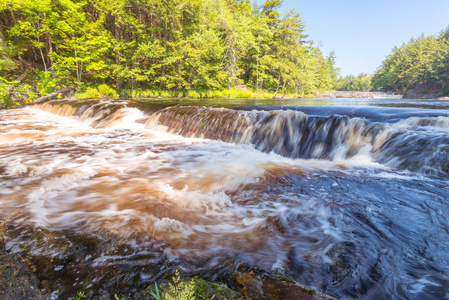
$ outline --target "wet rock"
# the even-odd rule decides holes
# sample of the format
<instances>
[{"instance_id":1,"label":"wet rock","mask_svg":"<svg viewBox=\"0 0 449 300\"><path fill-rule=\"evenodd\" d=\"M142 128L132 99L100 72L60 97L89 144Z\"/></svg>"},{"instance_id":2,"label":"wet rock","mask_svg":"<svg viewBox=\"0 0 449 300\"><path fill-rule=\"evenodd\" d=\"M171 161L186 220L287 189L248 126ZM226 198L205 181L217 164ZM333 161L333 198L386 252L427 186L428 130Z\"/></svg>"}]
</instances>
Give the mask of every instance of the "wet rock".
<instances>
[{"instance_id":1,"label":"wet rock","mask_svg":"<svg viewBox=\"0 0 449 300\"><path fill-rule=\"evenodd\" d=\"M275 273L265 273L257 274L258 272L251 271L237 275L237 281L242 287L240 291L246 297L251 299L272 300L307 300L312 299L329 300L336 299L313 289L296 282L289 278L283 275Z\"/></svg>"},{"instance_id":2,"label":"wet rock","mask_svg":"<svg viewBox=\"0 0 449 300\"><path fill-rule=\"evenodd\" d=\"M274 99L278 99L287 100L300 99L304 97L298 96L300 97L296 97L280 96L276 95L276 96L271 97Z\"/></svg>"},{"instance_id":3,"label":"wet rock","mask_svg":"<svg viewBox=\"0 0 449 300\"><path fill-rule=\"evenodd\" d=\"M234 300L241 299L242 299L242 295L239 293L230 289L227 285L220 283L215 283L209 282L202 280L203 283L200 287L207 299L225 300L236 299ZM199 284L198 280L197 280L196 284Z\"/></svg>"},{"instance_id":4,"label":"wet rock","mask_svg":"<svg viewBox=\"0 0 449 300\"><path fill-rule=\"evenodd\" d=\"M385 98L398 97L393 94L394 93L386 92L379 92L359 91L325 91L327 92L317 93L314 98Z\"/></svg>"},{"instance_id":5,"label":"wet rock","mask_svg":"<svg viewBox=\"0 0 449 300\"><path fill-rule=\"evenodd\" d=\"M18 254L10 254L4 251L0 251L0 299L10 300L31 299L45 299L45 297L41 294L38 280Z\"/></svg>"},{"instance_id":6,"label":"wet rock","mask_svg":"<svg viewBox=\"0 0 449 300\"><path fill-rule=\"evenodd\" d=\"M438 93L430 91L424 90L417 88L419 89L412 89L406 92L403 96L404 99L436 99L440 97L440 96Z\"/></svg>"}]
</instances>

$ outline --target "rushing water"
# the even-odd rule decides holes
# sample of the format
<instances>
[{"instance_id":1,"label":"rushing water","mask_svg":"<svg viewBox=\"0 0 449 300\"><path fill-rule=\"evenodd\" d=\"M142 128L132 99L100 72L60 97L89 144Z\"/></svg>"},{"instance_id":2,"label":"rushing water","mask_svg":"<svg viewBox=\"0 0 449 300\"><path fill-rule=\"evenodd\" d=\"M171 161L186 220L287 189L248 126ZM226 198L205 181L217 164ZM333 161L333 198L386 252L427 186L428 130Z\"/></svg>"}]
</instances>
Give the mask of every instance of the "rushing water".
<instances>
[{"instance_id":1,"label":"rushing water","mask_svg":"<svg viewBox=\"0 0 449 300\"><path fill-rule=\"evenodd\" d=\"M449 106L448 102L389 100L342 99L334 100L267 102L182 102L138 102L54 101L22 109L0 111L0 218L6 218L10 228L7 248L31 258L40 267L41 278L57 277L60 284L76 289L107 286L113 275L137 283L151 283L167 270L180 269L191 274L201 274L212 279L237 270L243 264L283 273L302 283L339 298L395 299L449 299Z\"/></svg>"}]
</instances>

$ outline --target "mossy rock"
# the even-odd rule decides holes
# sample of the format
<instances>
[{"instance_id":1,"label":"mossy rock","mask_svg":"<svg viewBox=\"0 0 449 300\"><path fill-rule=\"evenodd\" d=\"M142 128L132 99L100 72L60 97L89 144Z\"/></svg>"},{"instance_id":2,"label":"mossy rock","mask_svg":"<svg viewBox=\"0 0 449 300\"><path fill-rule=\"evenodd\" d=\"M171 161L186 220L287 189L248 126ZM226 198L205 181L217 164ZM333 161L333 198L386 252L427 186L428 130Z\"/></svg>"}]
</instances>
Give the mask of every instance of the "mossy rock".
<instances>
[{"instance_id":1,"label":"mossy rock","mask_svg":"<svg viewBox=\"0 0 449 300\"><path fill-rule=\"evenodd\" d=\"M199 299L215 299L220 300L233 299L237 300L238 299L244 299L243 295L229 288L226 284L222 283L212 282L205 281L204 279L194 278L194 282L196 287L195 296Z\"/></svg>"},{"instance_id":2,"label":"mossy rock","mask_svg":"<svg viewBox=\"0 0 449 300\"><path fill-rule=\"evenodd\" d=\"M237 281L241 286L240 292L250 299L273 300L331 300L336 298L331 297L313 289L296 282L287 276L277 273L272 273L256 271L249 271L251 272L242 273L237 276Z\"/></svg>"},{"instance_id":3,"label":"mossy rock","mask_svg":"<svg viewBox=\"0 0 449 300\"><path fill-rule=\"evenodd\" d=\"M0 299L10 300L31 299L45 299L45 297L41 294L38 280L18 254L10 254L4 251L0 251Z\"/></svg>"}]
</instances>

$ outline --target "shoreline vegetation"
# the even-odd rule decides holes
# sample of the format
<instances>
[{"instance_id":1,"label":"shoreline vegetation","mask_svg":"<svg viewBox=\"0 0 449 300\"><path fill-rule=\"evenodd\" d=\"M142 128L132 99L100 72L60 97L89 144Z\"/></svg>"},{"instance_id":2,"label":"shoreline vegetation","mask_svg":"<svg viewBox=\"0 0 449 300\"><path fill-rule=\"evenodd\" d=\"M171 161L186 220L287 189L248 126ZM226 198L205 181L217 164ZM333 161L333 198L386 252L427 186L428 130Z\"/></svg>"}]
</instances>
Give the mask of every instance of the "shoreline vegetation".
<instances>
[{"instance_id":1,"label":"shoreline vegetation","mask_svg":"<svg viewBox=\"0 0 449 300\"><path fill-rule=\"evenodd\" d=\"M223 98L230 99L277 99L275 98L283 99L292 98L296 99L303 98L314 98L315 94L299 95L301 94L283 93L278 94L264 90L257 91L249 88L245 85L240 85L229 89L217 90L199 89L172 91L158 89L138 90L127 90L127 89L116 91L116 90L105 85L101 85L97 87L89 88L83 92L74 94L71 98L80 100L91 99L103 99L105 98L116 99L120 98L124 99L159 98L168 98L205 99Z\"/></svg>"},{"instance_id":2,"label":"shoreline vegetation","mask_svg":"<svg viewBox=\"0 0 449 300\"><path fill-rule=\"evenodd\" d=\"M319 91L332 89L338 79L338 70L335 66L335 56L332 52L326 57L308 36L300 13L293 9L281 14L282 0L266 0L259 5L246 0L191 0L185 1L137 0L101 1L79 0L34 1L28 0L0 0L0 98L6 106L13 106L17 102L28 102L72 85L76 86L82 98L95 96L95 89L109 87L121 96L202 98L206 97L247 98L256 96L263 98L282 95L295 95L303 97ZM249 91L239 90L238 86L247 86ZM111 98L116 96L110 90Z\"/></svg>"},{"instance_id":3,"label":"shoreline vegetation","mask_svg":"<svg viewBox=\"0 0 449 300\"><path fill-rule=\"evenodd\" d=\"M0 250L0 298L5 299L23 300L28 299L57 299L61 298L74 300L95 299L128 300L126 299L155 300L169 299L180 300L203 299L230 300L257 299L272 299L335 300L335 298L296 282L290 278L279 273L265 271L247 266L243 266L238 274L231 274L223 280L210 281L197 276L190 276L186 274L181 274L177 269L174 274L167 273L163 278L154 283L137 287L125 282L118 284L107 289L102 288L98 289L91 288L68 290L66 286L55 287L48 279L40 280L29 265L29 260L23 258L18 254Z\"/></svg>"},{"instance_id":4,"label":"shoreline vegetation","mask_svg":"<svg viewBox=\"0 0 449 300\"><path fill-rule=\"evenodd\" d=\"M45 95L35 95L24 97L24 93L20 93L21 97L4 102L0 101L0 109L7 108L18 108L25 105L43 102L49 100L61 99L72 100L120 100L157 99L263 99L276 99L280 100L295 99L315 99L338 98L396 98L401 97L404 99L434 99L438 100L449 101L449 97L436 91L432 91L417 89L412 89L404 94L400 94L396 92L386 91L354 90L339 90L319 91L310 94L304 95L284 93L285 94L278 94L267 91L256 91L248 89L246 86L240 86L227 90L192 90L170 91L157 89L153 90L122 90L118 91L106 85L99 85L101 86L88 88L81 92L77 92L75 86L70 86L62 88Z\"/></svg>"}]
</instances>

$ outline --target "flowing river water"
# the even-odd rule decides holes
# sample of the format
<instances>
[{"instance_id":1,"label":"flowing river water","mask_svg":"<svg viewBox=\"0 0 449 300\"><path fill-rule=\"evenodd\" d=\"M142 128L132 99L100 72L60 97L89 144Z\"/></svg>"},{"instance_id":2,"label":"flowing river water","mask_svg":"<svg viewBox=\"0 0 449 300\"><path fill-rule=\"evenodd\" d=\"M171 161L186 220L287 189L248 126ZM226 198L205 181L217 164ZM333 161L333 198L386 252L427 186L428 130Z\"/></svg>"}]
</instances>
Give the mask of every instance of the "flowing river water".
<instances>
[{"instance_id":1,"label":"flowing river water","mask_svg":"<svg viewBox=\"0 0 449 300\"><path fill-rule=\"evenodd\" d=\"M405 101L397 99L341 99L337 100L293 101L205 101L53 101L21 109L0 111L0 220L7 217L8 231L5 248L30 258L40 277L55 281L64 289L85 290L90 288L103 289L119 281L150 285L168 271L178 269L185 273L201 275L213 280L237 271L243 264L280 273L337 298L392 299L449 299L449 103L441 101Z\"/></svg>"}]
</instances>

